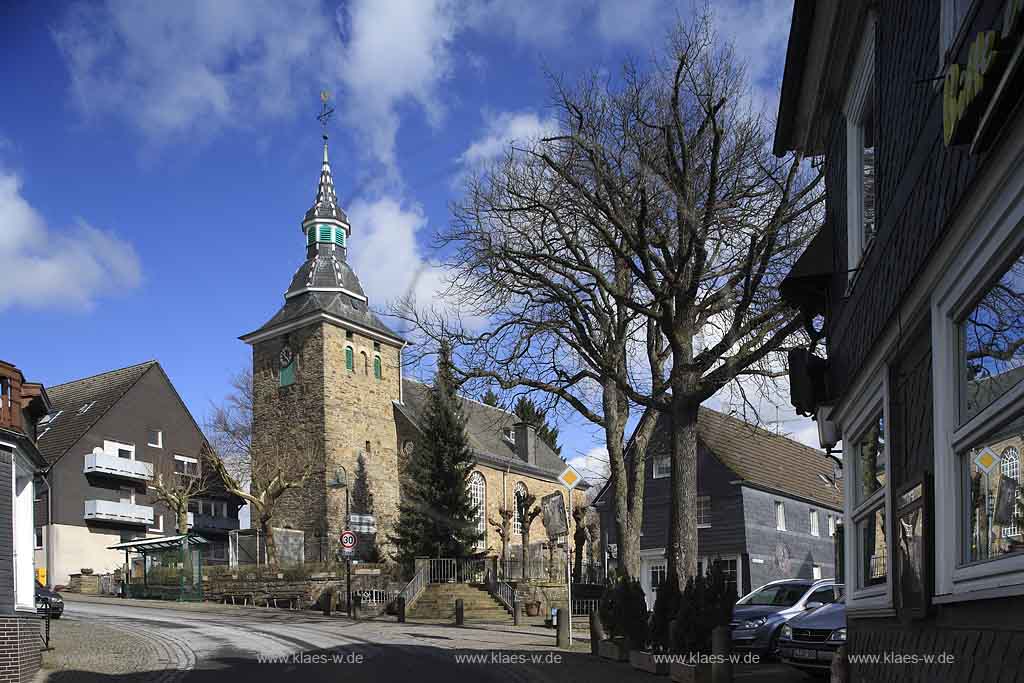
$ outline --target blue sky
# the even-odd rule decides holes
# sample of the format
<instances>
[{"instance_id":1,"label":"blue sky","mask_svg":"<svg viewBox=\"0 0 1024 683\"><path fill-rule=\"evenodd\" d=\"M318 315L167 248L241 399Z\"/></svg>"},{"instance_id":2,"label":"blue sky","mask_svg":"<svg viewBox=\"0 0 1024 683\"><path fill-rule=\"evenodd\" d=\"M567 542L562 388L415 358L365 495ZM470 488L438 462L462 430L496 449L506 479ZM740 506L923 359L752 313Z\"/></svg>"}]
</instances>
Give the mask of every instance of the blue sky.
<instances>
[{"instance_id":1,"label":"blue sky","mask_svg":"<svg viewBox=\"0 0 1024 683\"><path fill-rule=\"evenodd\" d=\"M374 305L382 307L410 289L427 301L442 277L429 244L432 231L447 222L449 202L459 199L456 180L469 164L499 153L512 140L538 135L551 125L545 69L571 80L589 69L615 70L627 56L648 59L675 18L688 13L692 3L661 0L493 0L472 3L436 0L329 2L234 0L165 3L13 1L0 8L0 252L5 274L0 297L4 336L0 356L19 365L30 379L53 384L154 358L160 361L198 421L227 390L229 376L250 362L250 349L236 338L270 318L305 250L299 222L312 200L319 169L318 91L334 92L337 113L331 125L331 157L338 193L353 224L349 256ZM749 64L756 100L775 111L792 5L790 0L726 0L711 3L718 25ZM582 457L597 445L592 431L571 419L562 424L564 456ZM584 466L600 468L597 452Z\"/></svg>"}]
</instances>

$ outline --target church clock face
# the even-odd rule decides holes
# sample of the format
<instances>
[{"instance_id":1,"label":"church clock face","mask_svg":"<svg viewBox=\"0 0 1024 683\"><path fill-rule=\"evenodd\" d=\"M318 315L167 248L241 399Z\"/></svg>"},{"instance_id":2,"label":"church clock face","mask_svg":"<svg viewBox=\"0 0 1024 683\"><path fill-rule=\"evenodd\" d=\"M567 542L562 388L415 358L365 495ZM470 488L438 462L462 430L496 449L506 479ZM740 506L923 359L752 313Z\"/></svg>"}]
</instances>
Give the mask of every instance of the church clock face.
<instances>
[{"instance_id":1,"label":"church clock face","mask_svg":"<svg viewBox=\"0 0 1024 683\"><path fill-rule=\"evenodd\" d=\"M279 356L279 363L281 368L289 367L294 359L294 354L290 347L286 345L281 350Z\"/></svg>"}]
</instances>

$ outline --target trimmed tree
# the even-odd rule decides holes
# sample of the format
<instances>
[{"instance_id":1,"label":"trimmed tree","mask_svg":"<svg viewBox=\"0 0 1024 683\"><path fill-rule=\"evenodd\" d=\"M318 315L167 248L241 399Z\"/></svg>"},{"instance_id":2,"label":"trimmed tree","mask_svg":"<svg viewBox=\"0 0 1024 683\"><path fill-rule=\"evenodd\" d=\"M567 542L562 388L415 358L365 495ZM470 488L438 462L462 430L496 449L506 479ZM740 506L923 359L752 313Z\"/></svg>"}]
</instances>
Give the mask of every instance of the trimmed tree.
<instances>
[{"instance_id":1,"label":"trimmed tree","mask_svg":"<svg viewBox=\"0 0 1024 683\"><path fill-rule=\"evenodd\" d=\"M529 544L531 535L530 530L533 522L542 512L541 508L536 505L537 497L531 493L516 498L516 513L519 519L521 532L522 574L523 581L528 579Z\"/></svg>"},{"instance_id":2,"label":"trimmed tree","mask_svg":"<svg viewBox=\"0 0 1024 683\"><path fill-rule=\"evenodd\" d=\"M446 347L442 347L434 383L431 388L420 426L422 434L417 441L407 466L403 499L399 507L399 521L390 539L396 549L394 559L410 574L417 556L460 558L472 555L482 535L477 528L478 509L470 497L467 480L473 468L472 456L465 430L465 420L452 376L450 355Z\"/></svg>"}]
</instances>

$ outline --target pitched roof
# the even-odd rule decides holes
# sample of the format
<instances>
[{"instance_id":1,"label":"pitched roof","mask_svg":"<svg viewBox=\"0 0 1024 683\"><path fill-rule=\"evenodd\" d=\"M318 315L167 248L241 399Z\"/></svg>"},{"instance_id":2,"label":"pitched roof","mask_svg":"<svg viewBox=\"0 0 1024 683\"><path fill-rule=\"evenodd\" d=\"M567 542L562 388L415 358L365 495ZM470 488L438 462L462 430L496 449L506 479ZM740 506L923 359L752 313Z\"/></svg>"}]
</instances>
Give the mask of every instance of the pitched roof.
<instances>
[{"instance_id":1,"label":"pitched roof","mask_svg":"<svg viewBox=\"0 0 1024 683\"><path fill-rule=\"evenodd\" d=\"M507 464L525 472L535 470L537 474L550 478L557 477L566 468L566 462L541 439L536 439L536 466L532 467L519 456L515 443L504 436L519 420L516 414L460 396L466 421L466 433L471 447L476 454L497 464ZM403 382L403 404L396 404L417 425L427 403L430 386L417 381L405 378Z\"/></svg>"},{"instance_id":2,"label":"pitched roof","mask_svg":"<svg viewBox=\"0 0 1024 683\"><path fill-rule=\"evenodd\" d=\"M48 388L48 392L53 409L48 424L39 426L41 430L37 442L38 449L49 464L53 464L78 442L87 431L136 384L139 379L152 368L158 366L157 361L151 360L143 363L95 375ZM82 408L87 405L88 409L82 412Z\"/></svg>"}]
</instances>

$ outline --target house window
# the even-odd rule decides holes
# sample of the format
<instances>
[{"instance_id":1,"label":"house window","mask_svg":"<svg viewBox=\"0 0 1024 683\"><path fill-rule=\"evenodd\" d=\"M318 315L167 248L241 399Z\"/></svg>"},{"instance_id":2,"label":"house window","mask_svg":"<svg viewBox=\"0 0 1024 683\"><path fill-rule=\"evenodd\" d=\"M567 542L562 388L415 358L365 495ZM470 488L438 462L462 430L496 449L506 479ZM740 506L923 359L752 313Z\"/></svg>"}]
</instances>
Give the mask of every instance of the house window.
<instances>
[{"instance_id":1,"label":"house window","mask_svg":"<svg viewBox=\"0 0 1024 683\"><path fill-rule=\"evenodd\" d=\"M786 531L786 521L784 503L780 501L775 501L776 525L777 530L782 531Z\"/></svg>"},{"instance_id":2,"label":"house window","mask_svg":"<svg viewBox=\"0 0 1024 683\"><path fill-rule=\"evenodd\" d=\"M809 509L809 526L810 534L814 536L819 536L819 525L818 512L814 509Z\"/></svg>"},{"instance_id":3,"label":"house window","mask_svg":"<svg viewBox=\"0 0 1024 683\"><path fill-rule=\"evenodd\" d=\"M822 579L821 567L817 564L812 564L812 579L817 580Z\"/></svg>"},{"instance_id":4,"label":"house window","mask_svg":"<svg viewBox=\"0 0 1024 683\"><path fill-rule=\"evenodd\" d=\"M34 549L42 549L44 546L44 528L40 526L35 527L34 542Z\"/></svg>"},{"instance_id":5,"label":"house window","mask_svg":"<svg viewBox=\"0 0 1024 683\"><path fill-rule=\"evenodd\" d=\"M381 359L378 355L374 359L374 377L378 380L382 378L382 364Z\"/></svg>"},{"instance_id":6,"label":"house window","mask_svg":"<svg viewBox=\"0 0 1024 683\"><path fill-rule=\"evenodd\" d=\"M654 479L661 478L671 477L671 461L669 456L662 456L660 457L656 457L653 462L653 475Z\"/></svg>"},{"instance_id":7,"label":"house window","mask_svg":"<svg viewBox=\"0 0 1024 683\"><path fill-rule=\"evenodd\" d=\"M199 477L199 464L197 459L190 457L176 454L174 457L174 464L175 472L184 476Z\"/></svg>"},{"instance_id":8,"label":"house window","mask_svg":"<svg viewBox=\"0 0 1024 683\"><path fill-rule=\"evenodd\" d=\"M655 593L665 581L667 576L667 563L663 561L650 564L649 572L650 586Z\"/></svg>"},{"instance_id":9,"label":"house window","mask_svg":"<svg viewBox=\"0 0 1024 683\"><path fill-rule=\"evenodd\" d=\"M110 440L104 440L103 450L106 454L116 456L122 458L135 460L135 445Z\"/></svg>"},{"instance_id":10,"label":"house window","mask_svg":"<svg viewBox=\"0 0 1024 683\"><path fill-rule=\"evenodd\" d=\"M849 276L851 283L856 275L864 254L872 244L877 232L876 211L876 153L877 125L875 113L874 64L875 42L875 20L873 12L865 24L863 41L848 95L845 109L847 125L847 190L848 262Z\"/></svg>"},{"instance_id":11,"label":"house window","mask_svg":"<svg viewBox=\"0 0 1024 683\"><path fill-rule=\"evenodd\" d=\"M726 582L726 586L727 590L738 591L738 564L736 559L716 559L713 564L718 567L723 574Z\"/></svg>"},{"instance_id":12,"label":"house window","mask_svg":"<svg viewBox=\"0 0 1024 683\"><path fill-rule=\"evenodd\" d=\"M482 473L478 472L473 472L469 479L469 489L470 499L476 510L476 521L477 533L480 534L480 540L476 543L477 550L485 550L487 545L486 540L486 482Z\"/></svg>"},{"instance_id":13,"label":"house window","mask_svg":"<svg viewBox=\"0 0 1024 683\"><path fill-rule=\"evenodd\" d=\"M836 530L836 520L834 516L830 515L828 517L828 529L829 537L834 537Z\"/></svg>"},{"instance_id":14,"label":"house window","mask_svg":"<svg viewBox=\"0 0 1024 683\"><path fill-rule=\"evenodd\" d=\"M147 445L151 447L162 448L162 430L154 429L149 429L147 432Z\"/></svg>"},{"instance_id":15,"label":"house window","mask_svg":"<svg viewBox=\"0 0 1024 683\"><path fill-rule=\"evenodd\" d=\"M1021 506L1021 498L1019 488L1020 474L1019 451L1016 447L1008 447L1003 451L1000 466L1000 478L999 487L1014 493L1003 493L1004 498L1012 501L1012 506L1008 504L1011 509L1009 521L1001 528L1003 537L1009 539L1021 536L1021 529L1024 525L1024 511ZM998 495L997 505L1000 501Z\"/></svg>"},{"instance_id":16,"label":"house window","mask_svg":"<svg viewBox=\"0 0 1024 683\"><path fill-rule=\"evenodd\" d=\"M523 514L523 507L525 499L528 494L528 490L526 486L523 482L517 482L514 491L514 511L512 527L513 534L517 537L521 536L523 531L521 515Z\"/></svg>"},{"instance_id":17,"label":"house window","mask_svg":"<svg viewBox=\"0 0 1024 683\"><path fill-rule=\"evenodd\" d=\"M711 525L711 518L710 514L711 510L711 497L706 495L699 495L696 500L697 504L697 522L698 528L709 528Z\"/></svg>"},{"instance_id":18,"label":"house window","mask_svg":"<svg viewBox=\"0 0 1024 683\"><path fill-rule=\"evenodd\" d=\"M354 371L354 352L351 346L347 346L345 349L345 359L346 369L350 371Z\"/></svg>"},{"instance_id":19,"label":"house window","mask_svg":"<svg viewBox=\"0 0 1024 683\"><path fill-rule=\"evenodd\" d=\"M351 331L347 331L346 330L345 335L346 340L352 340L353 338L353 332Z\"/></svg>"},{"instance_id":20,"label":"house window","mask_svg":"<svg viewBox=\"0 0 1024 683\"><path fill-rule=\"evenodd\" d=\"M860 572L861 586L883 585L888 579L885 502L887 464L884 411L879 409L852 443L855 454L855 466L857 470L854 520L857 538L861 546L857 550L861 563Z\"/></svg>"}]
</instances>

